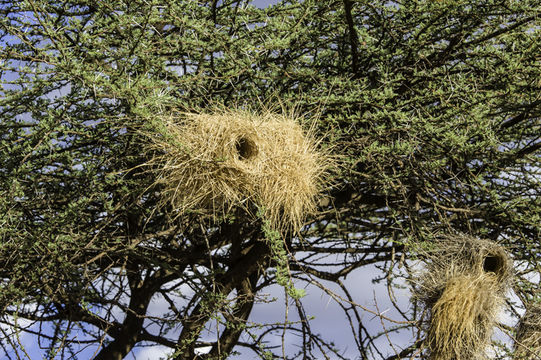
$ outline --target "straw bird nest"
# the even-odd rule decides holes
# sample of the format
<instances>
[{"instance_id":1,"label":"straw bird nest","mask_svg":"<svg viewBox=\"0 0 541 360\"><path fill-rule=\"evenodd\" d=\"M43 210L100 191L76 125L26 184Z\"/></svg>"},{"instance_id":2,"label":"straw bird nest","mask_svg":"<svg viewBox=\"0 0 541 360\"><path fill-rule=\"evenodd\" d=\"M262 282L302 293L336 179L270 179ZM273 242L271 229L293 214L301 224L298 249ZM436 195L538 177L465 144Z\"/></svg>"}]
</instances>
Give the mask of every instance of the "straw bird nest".
<instances>
[{"instance_id":1,"label":"straw bird nest","mask_svg":"<svg viewBox=\"0 0 541 360\"><path fill-rule=\"evenodd\" d=\"M514 360L528 360L541 359L541 303L532 303L527 306L526 311L519 323L517 329L515 352Z\"/></svg>"},{"instance_id":2,"label":"straw bird nest","mask_svg":"<svg viewBox=\"0 0 541 360\"><path fill-rule=\"evenodd\" d=\"M417 286L414 291L414 297L425 307L428 318L425 325L428 358L432 360L472 360L484 358L486 348L490 341L494 325L512 275L511 262L503 248L493 242L462 235L441 237L435 240L434 248L426 252L427 262L426 271L415 280Z\"/></svg>"},{"instance_id":3,"label":"straw bird nest","mask_svg":"<svg viewBox=\"0 0 541 360\"><path fill-rule=\"evenodd\" d=\"M178 216L188 211L209 213L215 216L224 216L234 207L241 207L253 215L257 212L266 219L273 228L278 231L299 230L306 215L316 210L316 198L323 186L323 175L328 165L329 157L318 149L318 144L310 131L305 132L294 117L277 115L271 113L257 114L240 110L224 110L208 114L185 113L163 120L161 134L150 134L152 146L160 155L152 161L159 173L157 183L163 185L162 200L172 205Z\"/></svg>"}]
</instances>

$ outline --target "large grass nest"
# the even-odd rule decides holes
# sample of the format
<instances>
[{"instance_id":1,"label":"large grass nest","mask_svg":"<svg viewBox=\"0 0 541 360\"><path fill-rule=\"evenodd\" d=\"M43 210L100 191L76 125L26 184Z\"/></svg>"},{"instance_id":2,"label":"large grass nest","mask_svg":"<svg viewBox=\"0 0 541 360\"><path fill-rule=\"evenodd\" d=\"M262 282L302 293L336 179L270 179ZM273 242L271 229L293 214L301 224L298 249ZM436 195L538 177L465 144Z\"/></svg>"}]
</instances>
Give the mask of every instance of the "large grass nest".
<instances>
[{"instance_id":1,"label":"large grass nest","mask_svg":"<svg viewBox=\"0 0 541 360\"><path fill-rule=\"evenodd\" d=\"M173 206L178 216L188 211L209 213L214 216L224 216L234 207L241 207L253 215L264 217L274 229L280 231L299 230L306 215L315 212L317 197L323 187L323 176L329 164L330 157L318 148L318 142L310 131L305 131L294 116L278 115L268 112L260 114L242 110L222 110L207 114L184 113L164 118L157 133L148 134L152 140L150 145L159 155L151 162L159 173L157 183L162 185L162 201Z\"/></svg>"},{"instance_id":2,"label":"large grass nest","mask_svg":"<svg viewBox=\"0 0 541 360\"><path fill-rule=\"evenodd\" d=\"M516 342L515 349L516 347L514 359L517 360L528 360L541 359L541 303L533 303L527 305L526 311L519 322L517 329Z\"/></svg>"},{"instance_id":3,"label":"large grass nest","mask_svg":"<svg viewBox=\"0 0 541 360\"><path fill-rule=\"evenodd\" d=\"M494 326L512 276L511 262L503 248L493 242L462 235L440 237L434 241L433 247L424 254L427 260L426 271L415 280L416 286L414 296L426 310L427 320L424 324L429 360L472 360L485 358L485 351L490 341Z\"/></svg>"}]
</instances>

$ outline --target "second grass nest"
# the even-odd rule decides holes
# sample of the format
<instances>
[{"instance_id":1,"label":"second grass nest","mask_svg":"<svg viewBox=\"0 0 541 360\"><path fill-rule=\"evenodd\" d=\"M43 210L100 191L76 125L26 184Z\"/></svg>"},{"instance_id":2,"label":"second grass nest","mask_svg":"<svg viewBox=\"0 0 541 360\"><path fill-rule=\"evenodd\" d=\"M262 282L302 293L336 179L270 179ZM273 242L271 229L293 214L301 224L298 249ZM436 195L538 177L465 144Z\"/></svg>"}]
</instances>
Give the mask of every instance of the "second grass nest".
<instances>
[{"instance_id":1,"label":"second grass nest","mask_svg":"<svg viewBox=\"0 0 541 360\"><path fill-rule=\"evenodd\" d=\"M426 271L416 279L417 287L414 293L416 299L420 301L428 314L425 331L429 354L428 358L432 360L471 360L484 359L486 355L485 351L490 341L494 327L512 277L511 261L503 248L494 242L463 235L448 235L435 239L432 248L424 254L427 260Z\"/></svg>"}]
</instances>

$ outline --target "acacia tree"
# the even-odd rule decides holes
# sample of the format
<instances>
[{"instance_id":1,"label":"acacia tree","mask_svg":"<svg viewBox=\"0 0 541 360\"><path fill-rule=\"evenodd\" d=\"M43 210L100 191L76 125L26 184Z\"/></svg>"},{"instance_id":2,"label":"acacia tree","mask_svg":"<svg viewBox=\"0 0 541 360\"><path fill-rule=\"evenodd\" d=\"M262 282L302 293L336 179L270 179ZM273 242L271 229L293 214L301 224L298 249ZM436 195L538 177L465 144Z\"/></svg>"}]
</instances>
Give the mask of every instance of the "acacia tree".
<instances>
[{"instance_id":1,"label":"acacia tree","mask_svg":"<svg viewBox=\"0 0 541 360\"><path fill-rule=\"evenodd\" d=\"M539 2L532 1L285 1L260 9L243 0L211 1L0 1L0 92L0 212L1 344L6 358L32 357L32 349L23 346L29 337L50 358L122 359L143 346L158 344L170 348L172 359L219 359L241 351L260 358L421 358L424 340L415 303L408 309L398 307L397 318L389 319L376 307L361 307L345 280L350 275L374 264L380 273L373 279L387 282L391 292L400 277L408 277L419 244L429 244L434 234L460 232L501 242L512 255L517 271L514 291L522 302L539 300L540 230L541 64ZM316 130L339 158L339 164L328 176L332 187L321 197L319 213L309 218L299 237L291 233L280 242L286 252L276 251L262 220L253 220L240 208L227 218L210 221L196 212L172 217L173 209L160 205L160 188L155 185L155 174L138 167L155 155L147 151L138 129L145 126L157 111L204 111L211 106L253 106L263 99L278 99L315 124ZM264 323L251 321L272 299L261 296L277 282L276 268L286 256L291 281L308 292L326 292L340 305L353 343L348 352L333 346L333 332L320 334L311 327L311 311L299 292L285 295L293 317ZM377 339L409 330L413 335L408 346L383 346ZM366 326L365 314L375 314L390 325L382 334ZM522 303L509 302L508 311L516 317ZM151 309L154 300L168 305L160 314Z\"/></svg>"}]
</instances>

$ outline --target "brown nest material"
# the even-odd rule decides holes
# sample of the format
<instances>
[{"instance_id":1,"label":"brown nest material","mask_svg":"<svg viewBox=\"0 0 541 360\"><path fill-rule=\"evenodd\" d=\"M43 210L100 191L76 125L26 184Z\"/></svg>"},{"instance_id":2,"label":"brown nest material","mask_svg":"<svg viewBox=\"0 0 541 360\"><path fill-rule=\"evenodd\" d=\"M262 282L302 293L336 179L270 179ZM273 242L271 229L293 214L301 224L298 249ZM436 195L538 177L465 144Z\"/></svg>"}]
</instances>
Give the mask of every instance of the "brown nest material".
<instances>
[{"instance_id":1,"label":"brown nest material","mask_svg":"<svg viewBox=\"0 0 541 360\"><path fill-rule=\"evenodd\" d=\"M330 157L318 149L318 142L310 131L306 132L294 117L277 115L271 113L257 114L240 110L226 110L207 114L183 113L176 117L169 117L160 124L161 132L150 134L152 148L161 154L151 162L159 171L157 183L163 185L162 198L165 203L170 203L179 215L188 211L209 212L214 216L224 216L233 207L241 207L253 214L256 208L276 231L299 230L306 215L316 211L316 199L323 186L323 176L329 165Z\"/></svg>"},{"instance_id":2,"label":"brown nest material","mask_svg":"<svg viewBox=\"0 0 541 360\"><path fill-rule=\"evenodd\" d=\"M486 349L490 341L496 319L512 276L511 262L503 248L493 242L462 235L440 237L435 240L433 249L425 253L427 260L426 271L415 280L417 284L414 294L427 311L428 318L425 327L429 360L472 360L484 358Z\"/></svg>"},{"instance_id":3,"label":"brown nest material","mask_svg":"<svg viewBox=\"0 0 541 360\"><path fill-rule=\"evenodd\" d=\"M534 360L541 359L541 303L532 303L527 306L525 314L522 317L517 327L516 343L515 347L516 347L514 359L517 360Z\"/></svg>"}]
</instances>

